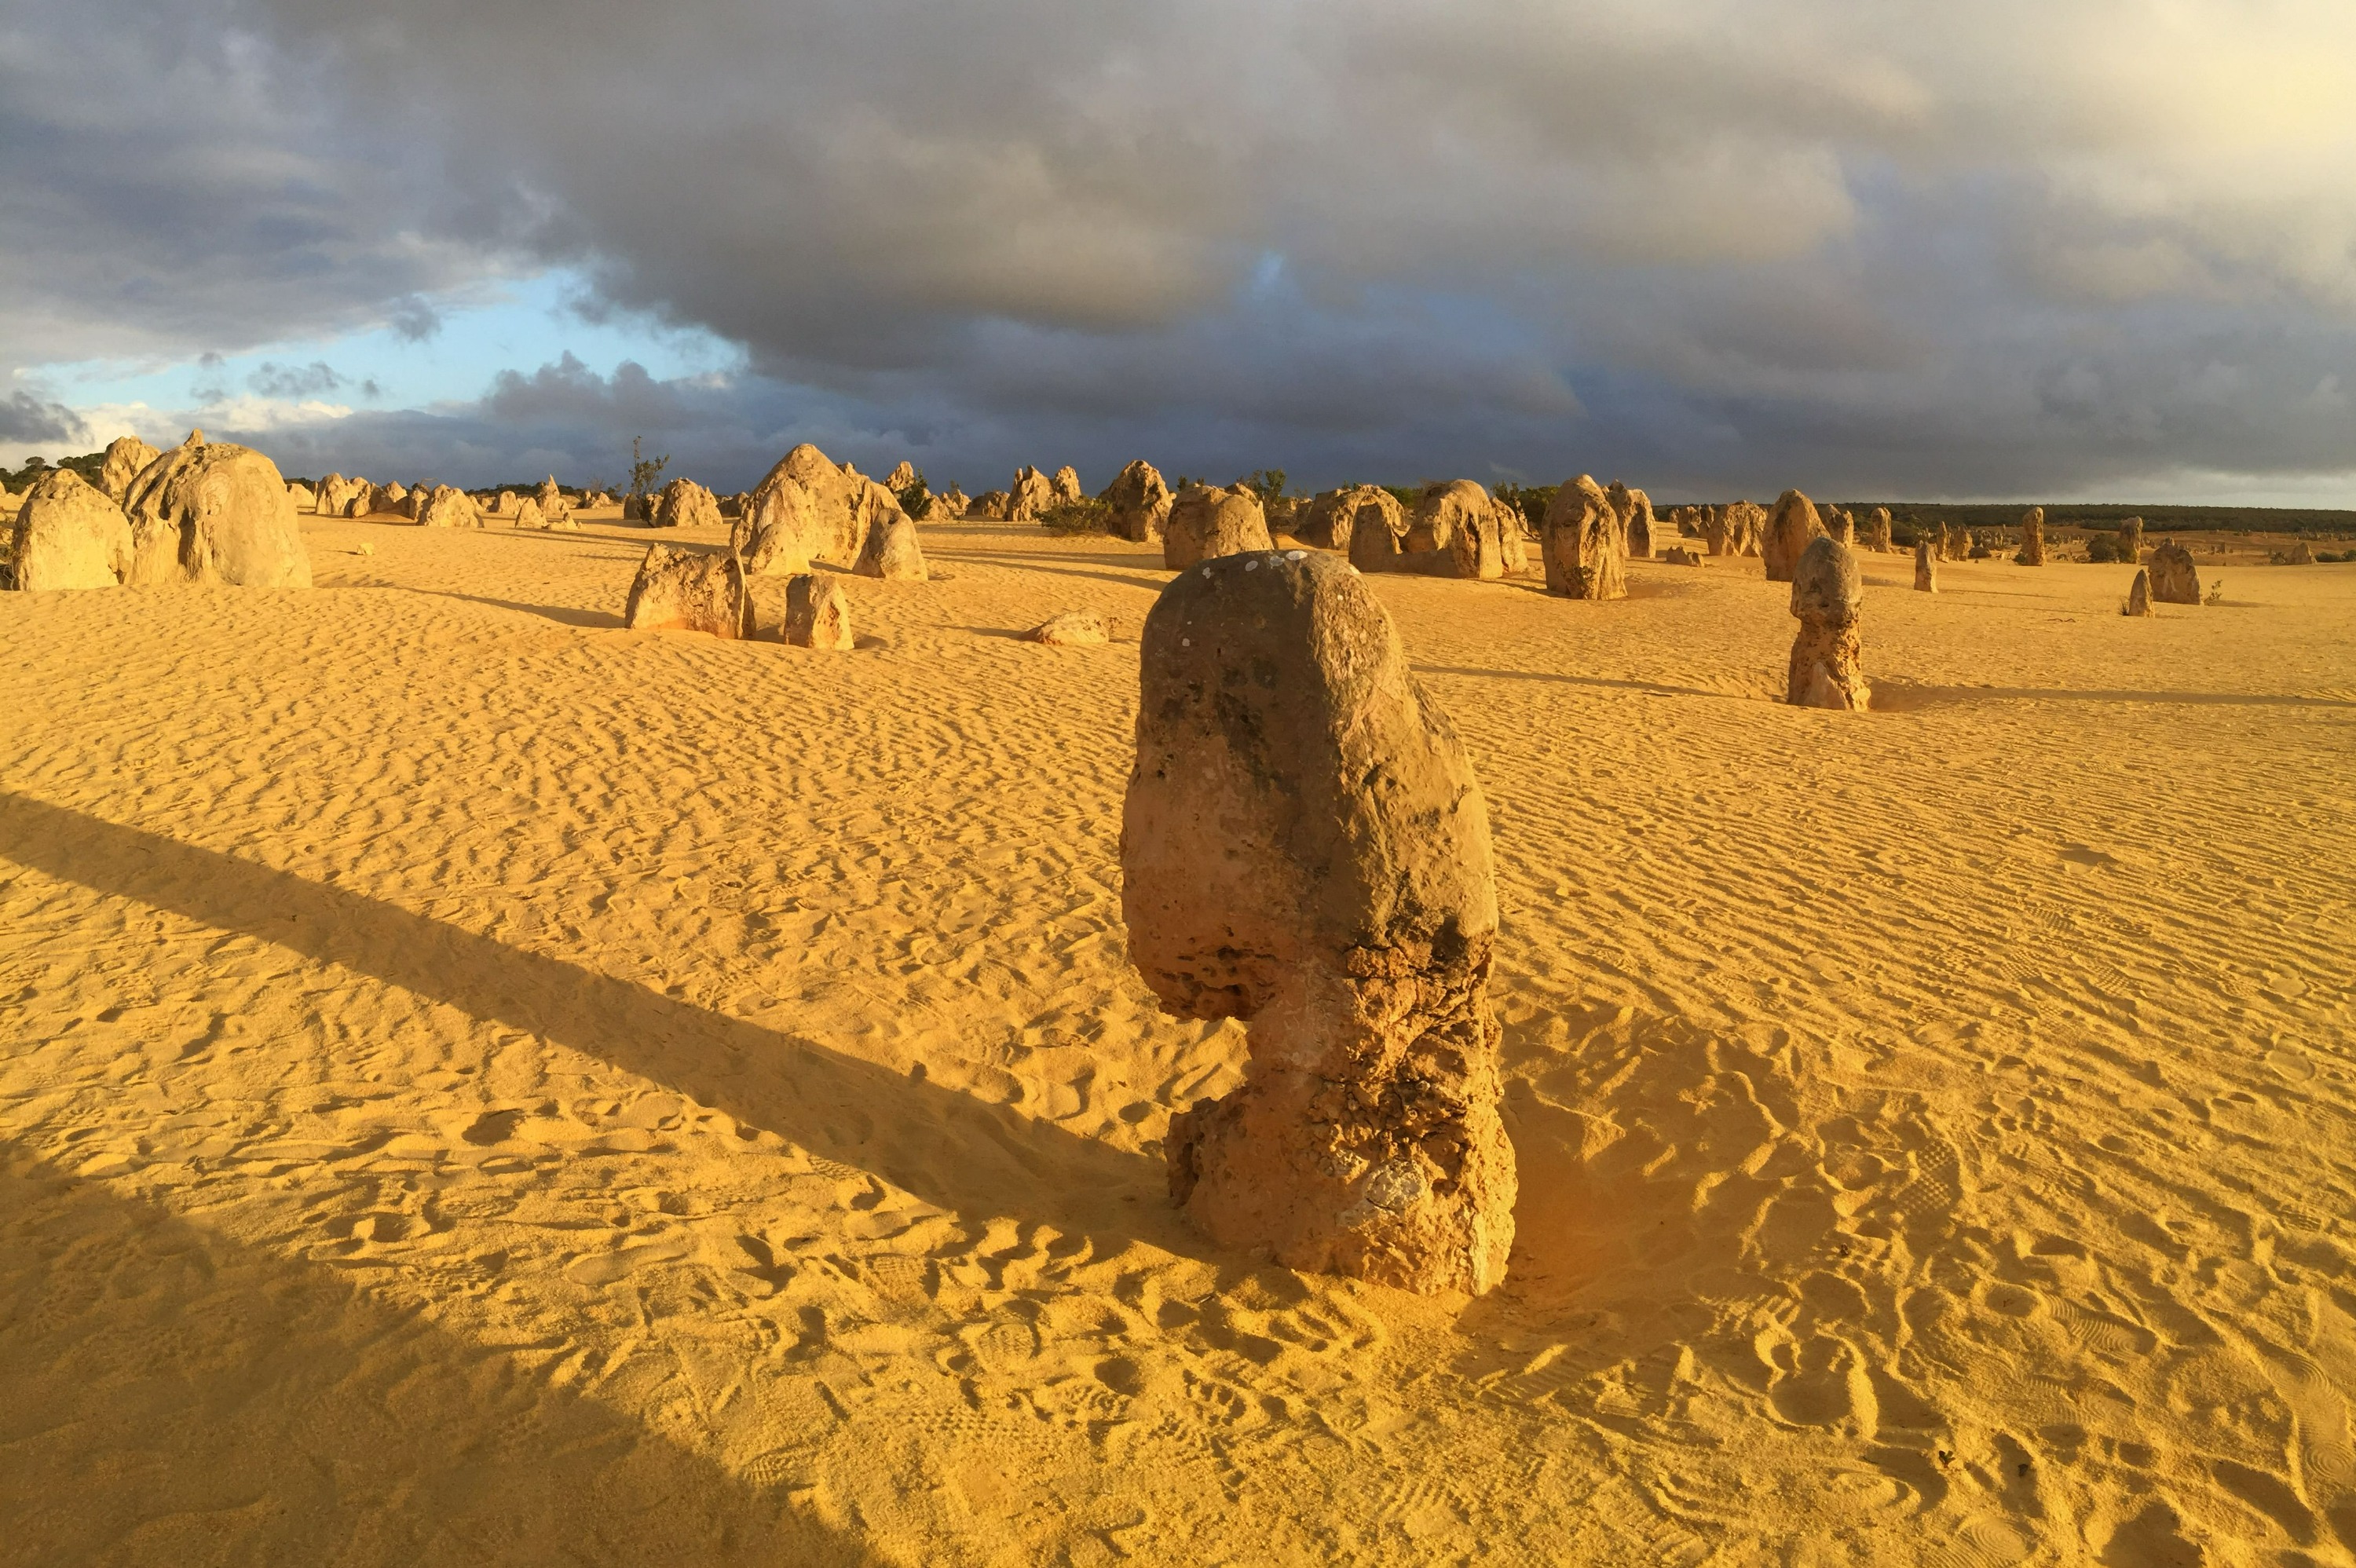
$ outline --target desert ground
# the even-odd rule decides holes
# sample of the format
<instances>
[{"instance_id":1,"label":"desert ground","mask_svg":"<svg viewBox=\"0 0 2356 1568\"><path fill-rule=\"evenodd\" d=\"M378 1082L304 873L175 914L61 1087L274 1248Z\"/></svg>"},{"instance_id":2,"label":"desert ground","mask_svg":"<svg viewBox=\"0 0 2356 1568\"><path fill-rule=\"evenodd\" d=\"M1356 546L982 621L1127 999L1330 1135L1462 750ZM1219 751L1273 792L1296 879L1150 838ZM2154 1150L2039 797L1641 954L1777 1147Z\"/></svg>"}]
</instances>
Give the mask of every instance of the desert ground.
<instances>
[{"instance_id":1,"label":"desert ground","mask_svg":"<svg viewBox=\"0 0 2356 1568\"><path fill-rule=\"evenodd\" d=\"M1492 814L1504 923L1495 982L1521 1188L1510 1277L1489 1296L1420 1298L1217 1252L1169 1206L1159 1140L1173 1111L1237 1083L1245 1029L1165 1018L1127 964L1117 866L1143 614L1168 577L1154 549L1005 524L924 528L933 582L846 579L863 645L848 653L620 629L624 597L649 534L601 513L575 535L304 518L317 587L0 594L0 1562L11 1563L1922 1563L2289 1564L2356 1563L2356 566L2226 568L2222 603L2120 616L2131 567L1948 563L1937 596L1912 592L1910 557L1866 556L1868 714L1783 706L1789 592L1749 560L1632 566L1628 601L1564 602L1522 583L1369 577L1471 752ZM1115 618L1110 646L1042 647L1014 635L1066 608Z\"/></svg>"}]
</instances>

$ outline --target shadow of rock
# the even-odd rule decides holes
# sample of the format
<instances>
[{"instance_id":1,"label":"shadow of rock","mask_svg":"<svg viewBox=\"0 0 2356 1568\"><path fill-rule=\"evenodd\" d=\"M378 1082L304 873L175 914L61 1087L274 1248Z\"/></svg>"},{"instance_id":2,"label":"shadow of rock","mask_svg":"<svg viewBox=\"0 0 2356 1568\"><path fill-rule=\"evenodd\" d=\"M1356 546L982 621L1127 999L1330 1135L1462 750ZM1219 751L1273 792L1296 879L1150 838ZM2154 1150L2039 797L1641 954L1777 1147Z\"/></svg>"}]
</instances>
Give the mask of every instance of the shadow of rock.
<instances>
[{"instance_id":1,"label":"shadow of rock","mask_svg":"<svg viewBox=\"0 0 2356 1568\"><path fill-rule=\"evenodd\" d=\"M0 792L0 857L110 895L134 900L224 931L239 932L596 1057L725 1112L739 1122L869 1172L980 1226L1003 1211L979 1193L1023 1193L1021 1219L1092 1239L1101 1254L1136 1239L1186 1256L1210 1255L1166 1203L1163 1164L789 1034L711 1011L554 957L517 948L397 906L14 794Z\"/></svg>"},{"instance_id":2,"label":"shadow of rock","mask_svg":"<svg viewBox=\"0 0 2356 1568\"><path fill-rule=\"evenodd\" d=\"M2356 700L2288 694L2112 690L2077 690L2060 688L2011 688L1918 685L1879 677L1874 681L1872 709L1876 711L1908 711L1989 701L2029 700L2078 703L2356 709Z\"/></svg>"},{"instance_id":3,"label":"shadow of rock","mask_svg":"<svg viewBox=\"0 0 2356 1568\"><path fill-rule=\"evenodd\" d=\"M379 1301L331 1268L246 1248L0 1143L0 1490L5 1561L32 1563L344 1563L358 1568L495 1563L779 1563L861 1568L876 1559L789 1504L785 1485L764 1488L550 1378L547 1346L515 1351L456 1338L415 1311ZM787 1477L791 1456L749 1456Z\"/></svg>"},{"instance_id":4,"label":"shadow of rock","mask_svg":"<svg viewBox=\"0 0 2356 1568\"><path fill-rule=\"evenodd\" d=\"M425 589L404 590L490 607L518 612L583 629L620 630L625 624L623 614L563 606L530 604L445 590Z\"/></svg>"}]
</instances>

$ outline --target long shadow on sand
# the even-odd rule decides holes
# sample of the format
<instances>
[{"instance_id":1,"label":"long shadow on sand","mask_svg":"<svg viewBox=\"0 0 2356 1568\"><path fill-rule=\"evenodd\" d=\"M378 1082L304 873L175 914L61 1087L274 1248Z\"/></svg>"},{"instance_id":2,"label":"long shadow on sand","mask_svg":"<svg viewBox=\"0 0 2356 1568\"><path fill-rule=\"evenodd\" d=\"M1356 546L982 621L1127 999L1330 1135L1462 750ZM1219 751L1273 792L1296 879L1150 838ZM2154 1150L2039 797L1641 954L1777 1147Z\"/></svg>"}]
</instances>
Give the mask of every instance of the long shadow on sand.
<instances>
[{"instance_id":1,"label":"long shadow on sand","mask_svg":"<svg viewBox=\"0 0 2356 1568\"><path fill-rule=\"evenodd\" d=\"M1159 593L1165 584L1158 567L1139 566L1134 572L1127 574L1043 563L1092 558L1055 555L1044 556L963 549L953 554L945 550L938 558L944 561L970 560L1009 565L1015 569L1055 575L1089 578Z\"/></svg>"},{"instance_id":2,"label":"long shadow on sand","mask_svg":"<svg viewBox=\"0 0 2356 1568\"><path fill-rule=\"evenodd\" d=\"M1997 700L2039 700L2082 703L2356 709L2356 700L2286 694L2116 690L1915 686L1894 680L1876 679L1873 684L1873 709L1901 711Z\"/></svg>"},{"instance_id":3,"label":"long shadow on sand","mask_svg":"<svg viewBox=\"0 0 2356 1568\"><path fill-rule=\"evenodd\" d=\"M1667 695L1698 697L1749 703L1760 700L1756 696L1676 685L1665 682L1620 679L1552 672L1493 669L1464 667L1446 667L1412 665L1415 674L1557 683L1598 688L1639 691Z\"/></svg>"},{"instance_id":4,"label":"long shadow on sand","mask_svg":"<svg viewBox=\"0 0 2356 1568\"><path fill-rule=\"evenodd\" d=\"M861 1568L875 1558L788 1503L784 1488L757 1488L692 1450L551 1379L545 1355L510 1353L436 1327L413 1308L375 1299L338 1268L229 1242L156 1204L125 1198L0 1141L0 1299L22 1305L0 1337L0 1400L10 1461L0 1468L0 1516L10 1520L6 1558L27 1563L342 1563L363 1568L442 1562L779 1563Z\"/></svg>"},{"instance_id":5,"label":"long shadow on sand","mask_svg":"<svg viewBox=\"0 0 2356 1568\"><path fill-rule=\"evenodd\" d=\"M620 629L626 624L620 613L555 605L532 604L445 590L412 588L407 591L490 607L519 612L580 628L606 630Z\"/></svg>"},{"instance_id":6,"label":"long shadow on sand","mask_svg":"<svg viewBox=\"0 0 2356 1568\"><path fill-rule=\"evenodd\" d=\"M1206 1255L1165 1204L1162 1164L791 1035L713 1012L560 959L522 950L374 899L7 792L0 792L0 856L111 896L132 899L223 931L239 932L584 1052L688 1094L743 1123L862 1168L978 1226L1002 1212L978 1193L1021 1193L1019 1218L1097 1240L1100 1254L1135 1239L1185 1255Z\"/></svg>"}]
</instances>

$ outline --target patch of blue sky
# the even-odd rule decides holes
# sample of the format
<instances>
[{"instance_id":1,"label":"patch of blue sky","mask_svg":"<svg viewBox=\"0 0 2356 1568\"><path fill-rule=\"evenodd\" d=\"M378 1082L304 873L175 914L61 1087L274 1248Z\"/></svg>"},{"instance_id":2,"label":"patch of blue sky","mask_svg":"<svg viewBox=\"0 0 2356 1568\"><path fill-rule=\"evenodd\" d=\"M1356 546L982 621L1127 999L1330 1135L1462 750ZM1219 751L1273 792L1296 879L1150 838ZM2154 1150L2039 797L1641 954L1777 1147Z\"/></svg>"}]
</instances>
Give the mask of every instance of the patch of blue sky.
<instances>
[{"instance_id":1,"label":"patch of blue sky","mask_svg":"<svg viewBox=\"0 0 2356 1568\"><path fill-rule=\"evenodd\" d=\"M51 396L75 408L145 406L153 411L192 410L228 400L258 398L382 410L431 408L480 398L501 370L532 371L569 352L601 375L634 360L659 381L737 370L744 357L734 347L701 330L672 328L635 314L585 315L574 307L586 292L577 274L557 270L498 283L452 301L413 300L370 329L336 336L287 339L232 354L205 356L166 363L96 360L27 368Z\"/></svg>"}]
</instances>

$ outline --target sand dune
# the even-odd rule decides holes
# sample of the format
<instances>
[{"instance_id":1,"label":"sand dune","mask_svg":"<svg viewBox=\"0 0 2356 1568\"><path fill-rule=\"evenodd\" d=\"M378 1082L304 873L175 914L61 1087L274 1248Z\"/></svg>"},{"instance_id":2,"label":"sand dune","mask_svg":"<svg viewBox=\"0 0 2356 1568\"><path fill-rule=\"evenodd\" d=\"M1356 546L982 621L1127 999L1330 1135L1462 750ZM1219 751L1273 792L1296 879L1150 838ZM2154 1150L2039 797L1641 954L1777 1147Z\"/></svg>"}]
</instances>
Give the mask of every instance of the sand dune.
<instances>
[{"instance_id":1,"label":"sand dune","mask_svg":"<svg viewBox=\"0 0 2356 1568\"><path fill-rule=\"evenodd\" d=\"M2223 604L2122 618L2128 568L1954 563L1923 596L1901 556L1867 557L1866 716L1777 703L1794 622L1754 561L1633 566L1630 601L1572 604L1518 585L1373 578L1490 795L1505 919L1496 983L1522 1189L1511 1278L1489 1298L1423 1300L1215 1253L1168 1209L1158 1140L1172 1110L1236 1081L1242 1030L1164 1019L1125 964L1116 865L1141 616L1166 576L1148 549L1012 526L926 528L934 583L845 581L869 646L843 655L618 627L645 533L605 517L574 536L305 519L318 588L5 595L0 635L0 1561L166 1563L2193 1563L2356 1562L2355 1095L2349 972L2356 944L2356 567L2226 569ZM1112 619L1110 646L1041 648L1014 635L1066 608Z\"/></svg>"}]
</instances>

